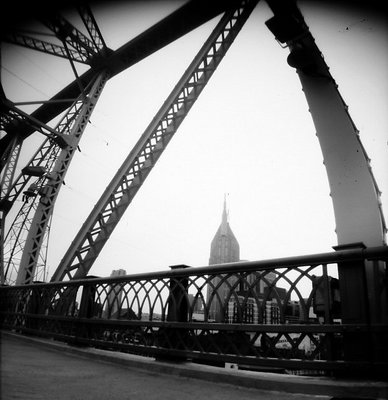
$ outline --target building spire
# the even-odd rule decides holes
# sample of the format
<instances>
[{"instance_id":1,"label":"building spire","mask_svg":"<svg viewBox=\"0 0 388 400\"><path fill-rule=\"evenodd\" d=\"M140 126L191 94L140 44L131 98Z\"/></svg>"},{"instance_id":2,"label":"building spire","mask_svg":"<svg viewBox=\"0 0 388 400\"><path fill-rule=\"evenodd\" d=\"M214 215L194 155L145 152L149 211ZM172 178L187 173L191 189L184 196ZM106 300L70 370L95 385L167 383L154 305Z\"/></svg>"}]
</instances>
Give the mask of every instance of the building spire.
<instances>
[{"instance_id":1,"label":"building spire","mask_svg":"<svg viewBox=\"0 0 388 400\"><path fill-rule=\"evenodd\" d=\"M225 192L224 197L224 205L222 217L221 230L221 234L226 236L227 232L228 218L228 214L226 202L226 198L227 194Z\"/></svg>"}]
</instances>

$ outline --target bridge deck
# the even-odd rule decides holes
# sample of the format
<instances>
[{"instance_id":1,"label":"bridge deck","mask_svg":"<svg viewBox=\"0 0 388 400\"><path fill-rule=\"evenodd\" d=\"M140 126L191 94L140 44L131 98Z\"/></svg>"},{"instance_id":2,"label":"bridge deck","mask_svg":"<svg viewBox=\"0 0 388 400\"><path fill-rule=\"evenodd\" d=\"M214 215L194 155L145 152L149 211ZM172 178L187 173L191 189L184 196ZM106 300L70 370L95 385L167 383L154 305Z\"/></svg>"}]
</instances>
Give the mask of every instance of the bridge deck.
<instances>
[{"instance_id":1,"label":"bridge deck","mask_svg":"<svg viewBox=\"0 0 388 400\"><path fill-rule=\"evenodd\" d=\"M362 398L377 399L387 399L388 384L377 382L353 382L335 381L325 378L311 378L265 373L230 370L187 363L178 364L162 362L121 353L92 349L75 348L59 342L19 336L5 331L1 335L1 369L0 396L3 400L14 399L80 399L84 400L113 399L118 400L135 398L136 395L145 400L182 399L187 400L196 399L235 399L244 400L259 398L263 400L302 399Z\"/></svg>"}]
</instances>

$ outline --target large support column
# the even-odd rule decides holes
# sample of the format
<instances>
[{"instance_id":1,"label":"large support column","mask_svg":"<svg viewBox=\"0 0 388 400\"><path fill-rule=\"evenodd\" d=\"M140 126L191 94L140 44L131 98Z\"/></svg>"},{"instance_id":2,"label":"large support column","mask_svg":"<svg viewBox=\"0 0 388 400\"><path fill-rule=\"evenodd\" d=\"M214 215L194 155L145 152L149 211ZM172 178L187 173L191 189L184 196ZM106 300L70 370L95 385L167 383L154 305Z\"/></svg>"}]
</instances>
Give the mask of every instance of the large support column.
<instances>
[{"instance_id":1,"label":"large support column","mask_svg":"<svg viewBox=\"0 0 388 400\"><path fill-rule=\"evenodd\" d=\"M370 167L369 159L359 137L359 133L348 112L348 108L337 89L337 85L330 73L325 61L299 11L292 1L285 8L279 0L270 0L269 4L276 15L265 23L279 41L288 45L290 53L287 59L288 64L296 70L302 85L320 144L328 177L336 224L336 231L339 250L346 248L382 246L386 243L385 238L386 228L379 197L380 193ZM362 325L386 323L387 313L386 296L382 293L384 289L384 267L368 261L364 264L338 263L343 323L352 323ZM358 350L353 346L348 353L346 358L353 359L359 357Z\"/></svg>"},{"instance_id":2,"label":"large support column","mask_svg":"<svg viewBox=\"0 0 388 400\"><path fill-rule=\"evenodd\" d=\"M280 42L287 44L290 50L290 54L287 60L289 65L295 68L302 85L320 144L328 177L336 222L336 231L339 245L346 245L350 243L363 242L366 247L385 245L385 224L382 212L379 191L371 170L369 159L361 142L356 128L349 114L335 82L300 12L292 1L287 7L277 0L272 0L268 2L276 15L265 23Z\"/></svg>"},{"instance_id":3,"label":"large support column","mask_svg":"<svg viewBox=\"0 0 388 400\"><path fill-rule=\"evenodd\" d=\"M367 247L380 246L385 244L385 223L381 207L378 188L372 173L368 157L360 140L357 129L347 111L347 107L339 93L335 82L329 73L328 69L319 51L312 40L306 39L292 46L288 61L290 65L296 67L309 107L316 129L321 148L328 177L334 210L338 245L342 248L354 243L361 243ZM368 303L363 306L369 309L370 322L382 322L382 314L378 315L376 311L382 306L386 310L386 304L380 304L383 299L380 288L383 265L378 272L371 263L366 262L365 269L365 276L368 294L367 299ZM355 282L352 270L347 268L346 271L339 271L343 281ZM345 313L353 314L352 307L343 309ZM363 318L359 323L368 323ZM342 300L348 293L343 292ZM358 293L355 286L354 292Z\"/></svg>"},{"instance_id":4,"label":"large support column","mask_svg":"<svg viewBox=\"0 0 388 400\"><path fill-rule=\"evenodd\" d=\"M347 111L347 107L338 92L337 86L332 78L324 75L319 70L314 74L310 74L302 69L297 69L316 129L322 152L329 182L335 217L338 248L342 249L353 244L361 243L367 247L380 246L385 244L385 224L381 208L378 189L372 173L368 158L360 140L357 130ZM383 315L377 313L384 296L381 296L380 287L383 265L378 272L370 262L366 262L365 272L356 272L347 266L345 270L339 264L339 271L341 287L346 283L347 290L342 292L342 298L343 312L354 322L354 302L357 297L358 290L361 280L366 281L368 296L364 299L370 304L364 304L362 308L369 309L369 313L363 314L365 317L369 314L370 320L362 318L359 323L376 322L382 322ZM345 300L345 296L349 296L350 292L354 293L350 302ZM353 282L355 287L349 289ZM290 59L294 54L292 49ZM383 307L386 311L386 303ZM344 306L349 303L349 307Z\"/></svg>"},{"instance_id":5,"label":"large support column","mask_svg":"<svg viewBox=\"0 0 388 400\"><path fill-rule=\"evenodd\" d=\"M384 225L380 207L378 190L373 177L368 158L359 138L358 133L347 111L347 107L343 101L332 78L317 71L316 74L309 74L301 69L297 69L315 126L322 151L325 166L327 171L335 216L338 245L359 242L363 242L367 247L384 245Z\"/></svg>"}]
</instances>

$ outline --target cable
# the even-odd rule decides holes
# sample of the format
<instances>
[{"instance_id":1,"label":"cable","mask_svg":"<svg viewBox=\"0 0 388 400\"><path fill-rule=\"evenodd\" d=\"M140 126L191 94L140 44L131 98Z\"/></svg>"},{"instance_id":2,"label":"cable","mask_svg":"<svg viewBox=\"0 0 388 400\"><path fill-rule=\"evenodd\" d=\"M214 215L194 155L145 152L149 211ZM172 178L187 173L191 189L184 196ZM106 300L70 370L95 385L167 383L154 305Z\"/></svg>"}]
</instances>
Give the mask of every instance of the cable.
<instances>
[{"instance_id":1,"label":"cable","mask_svg":"<svg viewBox=\"0 0 388 400\"><path fill-rule=\"evenodd\" d=\"M120 146L125 146L129 145L121 141L114 137L111 137L109 133L104 129L94 123L90 121L89 121L93 128L101 132L97 132L103 139L106 144L108 145L111 143L104 137L107 136L111 138L109 140L118 143L116 144Z\"/></svg>"},{"instance_id":2,"label":"cable","mask_svg":"<svg viewBox=\"0 0 388 400\"><path fill-rule=\"evenodd\" d=\"M38 89L28 82L23 79L19 76L13 72L9 70L9 69L2 65L1 68L8 72L8 73L12 75L18 79L25 84L33 89L46 97L50 97L47 94Z\"/></svg>"},{"instance_id":3,"label":"cable","mask_svg":"<svg viewBox=\"0 0 388 400\"><path fill-rule=\"evenodd\" d=\"M54 81L61 85L63 85L63 82L61 82L58 80L40 65L34 61L23 52L19 50L14 49L18 54L26 59L33 65L37 68L41 70L42 72L48 76Z\"/></svg>"}]
</instances>

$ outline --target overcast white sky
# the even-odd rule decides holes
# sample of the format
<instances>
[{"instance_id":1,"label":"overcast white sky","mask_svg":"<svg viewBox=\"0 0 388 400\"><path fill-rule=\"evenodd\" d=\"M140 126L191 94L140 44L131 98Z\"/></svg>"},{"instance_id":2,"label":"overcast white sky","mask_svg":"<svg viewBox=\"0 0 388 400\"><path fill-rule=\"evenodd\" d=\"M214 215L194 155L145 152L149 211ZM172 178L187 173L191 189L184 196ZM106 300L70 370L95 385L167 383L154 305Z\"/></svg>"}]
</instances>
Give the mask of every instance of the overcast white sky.
<instances>
[{"instance_id":1,"label":"overcast white sky","mask_svg":"<svg viewBox=\"0 0 388 400\"><path fill-rule=\"evenodd\" d=\"M331 251L336 244L335 224L327 177L319 144L297 74L286 62L288 50L281 48L264 24L271 14L265 2L261 2L256 9L130 206L91 270L91 275L106 276L114 269L123 268L129 273L164 270L175 263L201 267L208 264L211 241L221 221L224 193L228 193L229 221L240 246L241 259L256 260ZM72 240L108 183L217 22L217 18L110 80L104 90L67 175L54 212L48 262L51 276ZM321 6L302 3L300 7L355 122L371 162L374 175L382 192L383 210L388 213L388 28L387 19L364 9ZM41 100L50 97L74 78L69 63L25 49L4 45L2 59L2 81L7 96L14 101ZM109 3L109 7L93 9L95 16L108 46L115 49L179 6L180 2L135 2L124 7L124 3ZM35 150L39 137L32 137L28 149Z\"/></svg>"}]
</instances>

